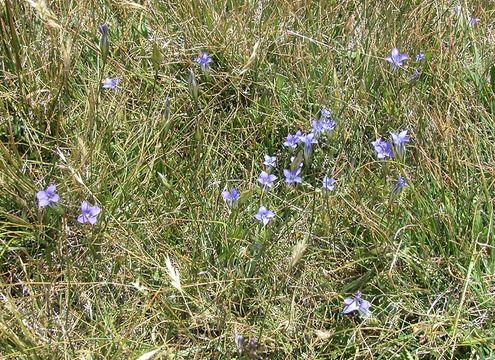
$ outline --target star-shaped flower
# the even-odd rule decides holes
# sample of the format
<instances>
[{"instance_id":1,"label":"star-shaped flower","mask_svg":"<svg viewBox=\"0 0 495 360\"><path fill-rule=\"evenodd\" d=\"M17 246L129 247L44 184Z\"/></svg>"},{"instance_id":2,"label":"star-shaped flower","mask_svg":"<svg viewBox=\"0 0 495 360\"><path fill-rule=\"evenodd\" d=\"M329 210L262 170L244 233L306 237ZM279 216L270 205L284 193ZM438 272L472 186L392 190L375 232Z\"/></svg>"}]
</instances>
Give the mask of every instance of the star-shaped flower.
<instances>
[{"instance_id":1,"label":"star-shaped flower","mask_svg":"<svg viewBox=\"0 0 495 360\"><path fill-rule=\"evenodd\" d=\"M391 65L394 70L398 68L399 67L403 66L403 62L408 59L409 59L408 55L404 53L400 53L399 49L394 47L391 51L391 55L385 59L391 64Z\"/></svg>"}]
</instances>

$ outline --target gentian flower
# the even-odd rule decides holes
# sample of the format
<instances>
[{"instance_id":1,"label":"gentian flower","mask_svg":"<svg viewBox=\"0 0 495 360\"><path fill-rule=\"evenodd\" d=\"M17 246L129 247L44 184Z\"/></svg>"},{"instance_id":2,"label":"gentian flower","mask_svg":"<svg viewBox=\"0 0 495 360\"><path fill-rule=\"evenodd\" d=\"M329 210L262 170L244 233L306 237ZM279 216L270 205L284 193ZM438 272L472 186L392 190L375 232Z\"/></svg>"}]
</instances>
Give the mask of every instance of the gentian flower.
<instances>
[{"instance_id":1,"label":"gentian flower","mask_svg":"<svg viewBox=\"0 0 495 360\"><path fill-rule=\"evenodd\" d=\"M256 337L250 337L249 339L245 338L241 335L236 334L235 336L235 340L236 348L239 354L243 354L243 353L247 354L248 357L252 359L259 358L258 354L259 346L258 342Z\"/></svg>"},{"instance_id":2,"label":"gentian flower","mask_svg":"<svg viewBox=\"0 0 495 360\"><path fill-rule=\"evenodd\" d=\"M323 185L322 186L324 190L333 191L334 189L335 184L336 180L333 178L329 178L328 176L324 176L322 182Z\"/></svg>"},{"instance_id":3,"label":"gentian flower","mask_svg":"<svg viewBox=\"0 0 495 360\"><path fill-rule=\"evenodd\" d=\"M336 126L336 122L333 119L329 118L327 119L321 120L324 132L330 132L334 130Z\"/></svg>"},{"instance_id":4,"label":"gentian flower","mask_svg":"<svg viewBox=\"0 0 495 360\"><path fill-rule=\"evenodd\" d=\"M102 54L104 63L106 60L106 58L108 54L109 46L108 36L109 34L108 29L108 25L105 23L99 26L99 30L101 34L100 43L100 50Z\"/></svg>"},{"instance_id":5,"label":"gentian flower","mask_svg":"<svg viewBox=\"0 0 495 360\"><path fill-rule=\"evenodd\" d=\"M286 178L285 180L288 185L291 185L296 183L300 183L302 182L302 178L298 175L301 173L301 167L299 167L293 170L284 169L284 175Z\"/></svg>"},{"instance_id":6,"label":"gentian flower","mask_svg":"<svg viewBox=\"0 0 495 360\"><path fill-rule=\"evenodd\" d=\"M331 118L331 111L325 108L321 108L320 113L320 120L324 119L328 119Z\"/></svg>"},{"instance_id":7,"label":"gentian flower","mask_svg":"<svg viewBox=\"0 0 495 360\"><path fill-rule=\"evenodd\" d=\"M400 194L403 190L404 188L408 186L406 177L400 176L399 176L394 186L393 191L394 194Z\"/></svg>"},{"instance_id":8,"label":"gentian flower","mask_svg":"<svg viewBox=\"0 0 495 360\"><path fill-rule=\"evenodd\" d=\"M102 37L103 38L107 38L108 40L108 24L104 23L99 26L99 32L101 33Z\"/></svg>"},{"instance_id":9,"label":"gentian flower","mask_svg":"<svg viewBox=\"0 0 495 360\"><path fill-rule=\"evenodd\" d=\"M196 62L200 65L202 70L205 71L209 70L210 64L213 61L211 56L206 52L202 52L200 56L195 59Z\"/></svg>"},{"instance_id":10,"label":"gentian flower","mask_svg":"<svg viewBox=\"0 0 495 360\"><path fill-rule=\"evenodd\" d=\"M275 213L267 209L266 207L262 206L259 209L258 213L255 216L255 217L258 221L262 222L264 226L268 224L271 220L271 219L275 217Z\"/></svg>"},{"instance_id":11,"label":"gentian flower","mask_svg":"<svg viewBox=\"0 0 495 360\"><path fill-rule=\"evenodd\" d=\"M304 155L307 159L311 154L312 150L312 146L313 144L317 144L317 141L314 135L314 133L308 133L310 134L300 136L300 143L301 141L304 145Z\"/></svg>"},{"instance_id":12,"label":"gentian flower","mask_svg":"<svg viewBox=\"0 0 495 360\"><path fill-rule=\"evenodd\" d=\"M469 20L469 26L473 27L481 20L478 18L474 17L470 17Z\"/></svg>"},{"instance_id":13,"label":"gentian flower","mask_svg":"<svg viewBox=\"0 0 495 360\"><path fill-rule=\"evenodd\" d=\"M410 139L409 135L407 134L408 130L404 130L398 133L391 132L392 139L396 147L399 154L403 154L405 150L405 145Z\"/></svg>"},{"instance_id":14,"label":"gentian flower","mask_svg":"<svg viewBox=\"0 0 495 360\"><path fill-rule=\"evenodd\" d=\"M313 120L312 123L312 129L314 134L317 135L318 135L323 132L325 128L324 123L322 120Z\"/></svg>"},{"instance_id":15,"label":"gentian flower","mask_svg":"<svg viewBox=\"0 0 495 360\"><path fill-rule=\"evenodd\" d=\"M97 206L91 206L91 204L84 200L81 204L80 208L81 214L78 216L77 221L82 224L86 223L95 224L97 219L97 215L100 213L101 209Z\"/></svg>"},{"instance_id":16,"label":"gentian flower","mask_svg":"<svg viewBox=\"0 0 495 360\"><path fill-rule=\"evenodd\" d=\"M318 124L317 120L313 121L313 131L316 133L326 132L330 132L334 130L336 123L331 117L331 113L328 109L324 108L323 107L320 111L320 119Z\"/></svg>"},{"instance_id":17,"label":"gentian flower","mask_svg":"<svg viewBox=\"0 0 495 360\"><path fill-rule=\"evenodd\" d=\"M102 83L102 87L103 89L107 89L116 90L120 80L119 78L106 78Z\"/></svg>"},{"instance_id":18,"label":"gentian flower","mask_svg":"<svg viewBox=\"0 0 495 360\"><path fill-rule=\"evenodd\" d=\"M282 144L284 145L291 148L295 149L300 141L300 138L302 134L301 131L297 131L294 135L290 134L288 134L288 135L285 142Z\"/></svg>"},{"instance_id":19,"label":"gentian flower","mask_svg":"<svg viewBox=\"0 0 495 360\"><path fill-rule=\"evenodd\" d=\"M408 55L404 53L400 53L399 49L394 47L391 51L391 56L387 57L386 59L391 65L394 70L403 65L403 61L409 59Z\"/></svg>"},{"instance_id":20,"label":"gentian flower","mask_svg":"<svg viewBox=\"0 0 495 360\"><path fill-rule=\"evenodd\" d=\"M265 155L263 164L270 168L272 168L276 166L276 156L273 156Z\"/></svg>"},{"instance_id":21,"label":"gentian flower","mask_svg":"<svg viewBox=\"0 0 495 360\"><path fill-rule=\"evenodd\" d=\"M382 139L383 138L379 138L375 141L371 142L377 154L378 159L384 159L391 158L393 157L393 153L391 145L387 142Z\"/></svg>"},{"instance_id":22,"label":"gentian flower","mask_svg":"<svg viewBox=\"0 0 495 360\"><path fill-rule=\"evenodd\" d=\"M222 196L228 206L232 207L234 204L240 197L238 190L236 188L232 188L229 192L229 190L226 190L222 191Z\"/></svg>"},{"instance_id":23,"label":"gentian flower","mask_svg":"<svg viewBox=\"0 0 495 360\"><path fill-rule=\"evenodd\" d=\"M423 61L425 58L425 54L423 52L419 52L416 56L416 61L421 62L419 61Z\"/></svg>"},{"instance_id":24,"label":"gentian flower","mask_svg":"<svg viewBox=\"0 0 495 360\"><path fill-rule=\"evenodd\" d=\"M49 186L44 190L42 190L36 193L36 197L38 201L38 204L39 208L43 208L49 205L51 206L57 203L60 199L59 195L56 192L56 185L53 184Z\"/></svg>"},{"instance_id":25,"label":"gentian flower","mask_svg":"<svg viewBox=\"0 0 495 360\"><path fill-rule=\"evenodd\" d=\"M267 172L263 171L261 171L261 173L258 179L258 180L264 187L268 187L271 188L273 184L273 183L277 178L276 176L272 174L268 174Z\"/></svg>"},{"instance_id":26,"label":"gentian flower","mask_svg":"<svg viewBox=\"0 0 495 360\"><path fill-rule=\"evenodd\" d=\"M359 311L360 315L365 316L369 315L369 308L371 307L371 303L361 298L362 294L359 290L355 295L354 297L349 297L344 300L344 305L343 314L348 314L357 310Z\"/></svg>"}]
</instances>

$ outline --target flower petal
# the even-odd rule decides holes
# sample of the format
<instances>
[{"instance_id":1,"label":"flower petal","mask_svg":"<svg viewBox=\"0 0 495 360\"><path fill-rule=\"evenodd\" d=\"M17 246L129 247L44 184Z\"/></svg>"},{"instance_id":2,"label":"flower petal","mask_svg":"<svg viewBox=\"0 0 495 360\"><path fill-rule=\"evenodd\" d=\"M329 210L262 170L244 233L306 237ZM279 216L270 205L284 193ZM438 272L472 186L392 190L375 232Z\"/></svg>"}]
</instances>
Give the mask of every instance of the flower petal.
<instances>
[{"instance_id":1,"label":"flower petal","mask_svg":"<svg viewBox=\"0 0 495 360\"><path fill-rule=\"evenodd\" d=\"M43 199L47 199L48 197L47 193L46 192L42 190L42 191L37 192L36 194L36 198L40 201Z\"/></svg>"},{"instance_id":2,"label":"flower petal","mask_svg":"<svg viewBox=\"0 0 495 360\"><path fill-rule=\"evenodd\" d=\"M92 217L96 217L96 215L97 215L101 212L101 208L98 207L98 206L94 206L89 209L89 213Z\"/></svg>"},{"instance_id":3,"label":"flower petal","mask_svg":"<svg viewBox=\"0 0 495 360\"><path fill-rule=\"evenodd\" d=\"M344 308L342 312L344 313L342 314L348 314L354 311L359 309L359 306L358 306L356 301L353 301L353 302L346 306Z\"/></svg>"},{"instance_id":4,"label":"flower petal","mask_svg":"<svg viewBox=\"0 0 495 360\"><path fill-rule=\"evenodd\" d=\"M88 217L88 219L89 223L93 225L95 224L97 220L96 216L92 216Z\"/></svg>"},{"instance_id":5,"label":"flower petal","mask_svg":"<svg viewBox=\"0 0 495 360\"><path fill-rule=\"evenodd\" d=\"M86 201L83 201L81 204L80 209L82 213L86 213L89 212L89 208L92 206Z\"/></svg>"},{"instance_id":6,"label":"flower petal","mask_svg":"<svg viewBox=\"0 0 495 360\"><path fill-rule=\"evenodd\" d=\"M40 209L41 208L46 207L51 202L46 198L42 198L44 199L39 199L38 205Z\"/></svg>"}]
</instances>

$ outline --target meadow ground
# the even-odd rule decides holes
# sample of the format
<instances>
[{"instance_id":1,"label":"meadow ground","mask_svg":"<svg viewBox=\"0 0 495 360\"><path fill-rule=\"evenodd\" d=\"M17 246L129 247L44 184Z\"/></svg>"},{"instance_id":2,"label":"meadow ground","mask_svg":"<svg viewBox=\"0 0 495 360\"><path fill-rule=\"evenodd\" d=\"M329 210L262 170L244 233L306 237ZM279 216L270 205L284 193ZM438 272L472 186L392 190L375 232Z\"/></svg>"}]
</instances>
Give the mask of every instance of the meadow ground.
<instances>
[{"instance_id":1,"label":"meadow ground","mask_svg":"<svg viewBox=\"0 0 495 360\"><path fill-rule=\"evenodd\" d=\"M495 359L495 244L493 232L495 180L495 3L488 1L296 1L26 0L0 1L0 359L138 359L239 359ZM323 117L326 127L304 158L302 143L293 148L284 145L288 134L313 132L311 119ZM403 150L389 134L404 130L411 136ZM257 180L262 170L278 177L270 189ZM255 218L261 205L274 212L274 218L265 217L266 226ZM287 186L283 170L292 170L303 182ZM226 203L221 193L235 186L241 197ZM206 51L213 61L202 67L194 60ZM410 59L387 59L395 46ZM333 190L321 188L324 175L335 179ZM276 155L275 167L264 165L265 155ZM343 314L345 300L357 306L348 314ZM83 200L96 207L81 209ZM401 175L408 185L395 183ZM387 144L371 143L381 137ZM56 195L46 187L56 185ZM120 79L116 85L104 79Z\"/></svg>"}]
</instances>

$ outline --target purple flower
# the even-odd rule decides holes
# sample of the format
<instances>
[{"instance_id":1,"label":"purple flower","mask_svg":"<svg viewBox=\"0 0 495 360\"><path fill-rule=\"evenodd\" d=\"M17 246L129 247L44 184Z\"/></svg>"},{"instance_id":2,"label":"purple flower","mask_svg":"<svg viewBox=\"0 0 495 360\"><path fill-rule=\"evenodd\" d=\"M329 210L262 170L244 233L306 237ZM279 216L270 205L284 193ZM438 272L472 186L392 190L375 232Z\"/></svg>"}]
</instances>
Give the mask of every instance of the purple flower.
<instances>
[{"instance_id":1,"label":"purple flower","mask_svg":"<svg viewBox=\"0 0 495 360\"><path fill-rule=\"evenodd\" d=\"M101 48L108 48L108 34L109 36L108 25L105 23L104 23L99 26L99 31L101 34L100 44Z\"/></svg>"},{"instance_id":2,"label":"purple flower","mask_svg":"<svg viewBox=\"0 0 495 360\"><path fill-rule=\"evenodd\" d=\"M377 154L378 159L383 159L392 158L393 156L392 146L381 138L379 138L375 141L371 142Z\"/></svg>"},{"instance_id":3,"label":"purple flower","mask_svg":"<svg viewBox=\"0 0 495 360\"><path fill-rule=\"evenodd\" d=\"M481 20L478 18L474 17L470 17L469 20L469 26L473 27Z\"/></svg>"},{"instance_id":4,"label":"purple flower","mask_svg":"<svg viewBox=\"0 0 495 360\"><path fill-rule=\"evenodd\" d=\"M331 111L325 108L321 108L320 113L320 120L327 119L331 118Z\"/></svg>"},{"instance_id":5,"label":"purple flower","mask_svg":"<svg viewBox=\"0 0 495 360\"><path fill-rule=\"evenodd\" d=\"M108 37L108 24L104 23L99 26L99 30L102 36L107 37Z\"/></svg>"},{"instance_id":6,"label":"purple flower","mask_svg":"<svg viewBox=\"0 0 495 360\"><path fill-rule=\"evenodd\" d=\"M331 113L328 109L324 108L323 107L320 111L320 119L318 123L315 119L315 121L313 121L313 130L315 133L330 132L334 130L336 125L336 123L332 118Z\"/></svg>"},{"instance_id":7,"label":"purple flower","mask_svg":"<svg viewBox=\"0 0 495 360\"><path fill-rule=\"evenodd\" d=\"M237 334L235 336L235 340L236 348L239 354L245 353L248 357L252 359L259 358L258 354L257 353L259 350L259 345L256 337L245 338L241 335Z\"/></svg>"},{"instance_id":8,"label":"purple flower","mask_svg":"<svg viewBox=\"0 0 495 360\"><path fill-rule=\"evenodd\" d=\"M51 206L57 203L60 199L59 195L56 192L56 185L53 184L49 186L44 190L42 190L36 193L36 197L38 201L38 204L39 208L43 208L49 205Z\"/></svg>"},{"instance_id":9,"label":"purple flower","mask_svg":"<svg viewBox=\"0 0 495 360\"><path fill-rule=\"evenodd\" d=\"M273 184L273 183L277 178L276 176L272 174L268 174L267 172L263 171L261 171L261 173L258 179L258 180L264 187L268 187L271 188Z\"/></svg>"},{"instance_id":10,"label":"purple flower","mask_svg":"<svg viewBox=\"0 0 495 360\"><path fill-rule=\"evenodd\" d=\"M312 123L312 129L315 134L318 135L323 132L325 128L323 120L313 120Z\"/></svg>"},{"instance_id":11,"label":"purple flower","mask_svg":"<svg viewBox=\"0 0 495 360\"><path fill-rule=\"evenodd\" d=\"M82 224L86 223L95 224L97 219L96 218L99 213L100 213L101 209L97 206L91 206L91 204L84 200L81 204L80 208L81 214L78 216L77 221Z\"/></svg>"},{"instance_id":12,"label":"purple flower","mask_svg":"<svg viewBox=\"0 0 495 360\"><path fill-rule=\"evenodd\" d=\"M403 61L409 59L408 55L404 53L400 53L399 49L394 47L391 51L391 56L387 57L386 59L391 65L394 70L403 65Z\"/></svg>"},{"instance_id":13,"label":"purple flower","mask_svg":"<svg viewBox=\"0 0 495 360\"><path fill-rule=\"evenodd\" d=\"M276 166L276 156L273 156L265 155L263 164L270 168L272 168Z\"/></svg>"},{"instance_id":14,"label":"purple flower","mask_svg":"<svg viewBox=\"0 0 495 360\"><path fill-rule=\"evenodd\" d=\"M425 54L423 52L419 52L416 56L416 61L421 62L419 61L423 61L425 58Z\"/></svg>"},{"instance_id":15,"label":"purple flower","mask_svg":"<svg viewBox=\"0 0 495 360\"><path fill-rule=\"evenodd\" d=\"M312 146L313 144L317 144L317 141L315 137L314 133L308 133L310 134L300 136L300 143L301 141L304 145L304 155L307 159L311 154L312 150Z\"/></svg>"},{"instance_id":16,"label":"purple flower","mask_svg":"<svg viewBox=\"0 0 495 360\"><path fill-rule=\"evenodd\" d=\"M455 5L457 6L454 6L453 10L455 14L459 16L460 14L461 16L461 11L462 9L460 5Z\"/></svg>"},{"instance_id":17,"label":"purple flower","mask_svg":"<svg viewBox=\"0 0 495 360\"><path fill-rule=\"evenodd\" d=\"M329 118L327 119L321 120L323 126L324 132L330 132L334 130L336 126L336 122L333 119Z\"/></svg>"},{"instance_id":18,"label":"purple flower","mask_svg":"<svg viewBox=\"0 0 495 360\"><path fill-rule=\"evenodd\" d=\"M102 83L102 87L103 89L107 89L116 90L120 80L119 78L106 78Z\"/></svg>"},{"instance_id":19,"label":"purple flower","mask_svg":"<svg viewBox=\"0 0 495 360\"><path fill-rule=\"evenodd\" d=\"M334 189L335 184L336 180L333 178L329 178L328 176L324 176L322 182L322 186L324 190L333 191Z\"/></svg>"},{"instance_id":20,"label":"purple flower","mask_svg":"<svg viewBox=\"0 0 495 360\"><path fill-rule=\"evenodd\" d=\"M202 70L205 71L209 70L210 64L213 61L211 56L206 52L202 52L200 56L195 59L196 62L200 65Z\"/></svg>"},{"instance_id":21,"label":"purple flower","mask_svg":"<svg viewBox=\"0 0 495 360\"><path fill-rule=\"evenodd\" d=\"M399 176L397 179L395 184L393 188L393 193L397 195L398 194L400 194L403 190L404 188L408 186L407 179L404 177L403 176Z\"/></svg>"},{"instance_id":22,"label":"purple flower","mask_svg":"<svg viewBox=\"0 0 495 360\"><path fill-rule=\"evenodd\" d=\"M405 150L405 145L410 139L409 135L407 134L408 130L404 130L398 133L391 132L392 139L394 143L396 146L398 153L403 154Z\"/></svg>"},{"instance_id":23,"label":"purple flower","mask_svg":"<svg viewBox=\"0 0 495 360\"><path fill-rule=\"evenodd\" d=\"M282 144L284 145L291 148L295 149L300 141L300 138L302 134L301 131L297 131L294 135L292 134L288 134L288 135L285 142Z\"/></svg>"},{"instance_id":24,"label":"purple flower","mask_svg":"<svg viewBox=\"0 0 495 360\"><path fill-rule=\"evenodd\" d=\"M263 223L263 225L267 225L271 220L271 219L275 217L275 213L267 209L266 207L262 206L259 209L258 213L255 216L255 218L259 221Z\"/></svg>"},{"instance_id":25,"label":"purple flower","mask_svg":"<svg viewBox=\"0 0 495 360\"><path fill-rule=\"evenodd\" d=\"M370 306L371 308L371 303L361 298L362 294L358 291L354 296L355 297L349 297L345 299L344 300L344 305L343 314L348 314L357 310L359 311L360 315L364 316L368 316L370 312L369 311Z\"/></svg>"},{"instance_id":26,"label":"purple flower","mask_svg":"<svg viewBox=\"0 0 495 360\"><path fill-rule=\"evenodd\" d=\"M226 190L222 191L222 196L228 206L232 207L234 204L240 197L238 190L236 188L232 188L230 191Z\"/></svg>"},{"instance_id":27,"label":"purple flower","mask_svg":"<svg viewBox=\"0 0 495 360\"><path fill-rule=\"evenodd\" d=\"M301 167L299 167L293 170L284 169L284 175L286 179L285 180L288 185L291 185L296 183L300 183L302 182L302 178L298 175L301 173Z\"/></svg>"}]
</instances>

